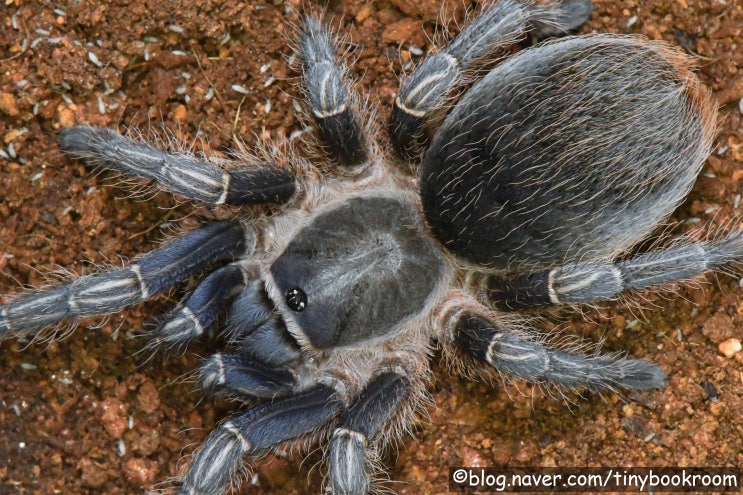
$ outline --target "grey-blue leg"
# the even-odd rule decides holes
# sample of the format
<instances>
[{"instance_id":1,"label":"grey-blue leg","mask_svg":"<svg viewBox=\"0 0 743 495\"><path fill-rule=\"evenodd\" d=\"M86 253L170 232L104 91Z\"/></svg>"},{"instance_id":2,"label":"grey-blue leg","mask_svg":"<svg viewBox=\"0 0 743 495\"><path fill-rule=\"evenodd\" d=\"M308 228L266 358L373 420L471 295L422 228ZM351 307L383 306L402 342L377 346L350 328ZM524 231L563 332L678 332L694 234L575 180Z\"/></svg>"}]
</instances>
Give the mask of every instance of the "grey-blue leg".
<instances>
[{"instance_id":1,"label":"grey-blue leg","mask_svg":"<svg viewBox=\"0 0 743 495\"><path fill-rule=\"evenodd\" d=\"M325 426L342 411L343 405L334 396L335 392L331 387L319 386L312 390L293 396L265 403L251 408L243 414L223 424L209 436L193 459L178 495L221 495L236 479L242 465L242 457L247 454L260 455L280 443L310 435Z\"/></svg>"},{"instance_id":2,"label":"grey-blue leg","mask_svg":"<svg viewBox=\"0 0 743 495\"><path fill-rule=\"evenodd\" d=\"M725 237L716 241L679 243L666 249L653 251L613 263L575 263L536 273L506 278L486 277L483 283L491 301L502 309L528 309L547 305L588 303L614 299L624 290L639 290L667 283L691 279L708 271L743 262L743 231L735 231Z\"/></svg>"},{"instance_id":3,"label":"grey-blue leg","mask_svg":"<svg viewBox=\"0 0 743 495\"><path fill-rule=\"evenodd\" d=\"M295 193L295 176L285 169L268 164L260 166L235 166L224 170L213 160L201 159L185 153L167 153L151 146L125 137L109 129L84 126L74 126L61 131L59 140L61 148L74 156L115 171L157 181L160 186L174 194L213 205L229 204L234 205L273 202L284 203Z\"/></svg>"},{"instance_id":4,"label":"grey-blue leg","mask_svg":"<svg viewBox=\"0 0 743 495\"><path fill-rule=\"evenodd\" d=\"M295 388L294 376L289 370L270 367L244 355L216 353L207 359L200 369L199 378L200 388L214 395L228 395L244 399L249 398L262 398L271 399L291 394Z\"/></svg>"},{"instance_id":5,"label":"grey-blue leg","mask_svg":"<svg viewBox=\"0 0 743 495\"><path fill-rule=\"evenodd\" d=\"M344 414L333 432L330 444L329 463L329 483L333 495L365 495L369 492L370 480L369 472L370 468L369 449L368 443L381 431L383 427L399 410L404 401L409 397L411 385L407 378L394 372L390 372L379 375L371 382L361 396Z\"/></svg>"},{"instance_id":6,"label":"grey-blue leg","mask_svg":"<svg viewBox=\"0 0 743 495\"><path fill-rule=\"evenodd\" d=\"M183 347L193 340L199 337L217 322L219 318L226 315L232 301L235 297L247 285L249 277L241 263L233 263L215 271L202 280L184 303L180 304L169 316L152 334L153 345L164 345L168 347Z\"/></svg>"},{"instance_id":7,"label":"grey-blue leg","mask_svg":"<svg viewBox=\"0 0 743 495\"><path fill-rule=\"evenodd\" d=\"M491 55L498 49L520 41L531 31L541 36L564 33L579 26L588 19L592 11L591 0L571 0L540 3L529 0L501 0L488 8L460 32L445 48L426 58L404 82L396 99L390 121L390 136L395 149L403 158L412 159L421 154L426 143L425 128L433 115L445 105L453 90L465 81L468 75L483 58Z\"/></svg>"},{"instance_id":8,"label":"grey-blue leg","mask_svg":"<svg viewBox=\"0 0 743 495\"><path fill-rule=\"evenodd\" d=\"M298 54L302 60L303 84L309 105L327 153L345 166L354 166L367 160L367 142L350 87L344 76L344 68L337 59L334 40L324 23L314 16L305 16L298 41Z\"/></svg>"},{"instance_id":9,"label":"grey-blue leg","mask_svg":"<svg viewBox=\"0 0 743 495\"><path fill-rule=\"evenodd\" d=\"M598 389L609 389L646 390L665 386L665 374L659 367L646 361L622 358L615 355L586 355L548 348L539 340L509 331L487 316L470 310L464 310L451 314L446 326L451 332L452 341L459 352L491 366L500 372L513 377L539 383L552 384L568 388L587 387Z\"/></svg>"},{"instance_id":10,"label":"grey-blue leg","mask_svg":"<svg viewBox=\"0 0 743 495\"><path fill-rule=\"evenodd\" d=\"M123 308L149 299L213 264L232 260L245 254L246 247L253 247L252 231L247 233L239 221L208 224L197 230L186 234L161 247L142 256L135 262L124 268L80 277L71 283L29 293L0 307L0 338L13 334L18 335L25 334L52 326L61 321L111 313Z\"/></svg>"}]
</instances>

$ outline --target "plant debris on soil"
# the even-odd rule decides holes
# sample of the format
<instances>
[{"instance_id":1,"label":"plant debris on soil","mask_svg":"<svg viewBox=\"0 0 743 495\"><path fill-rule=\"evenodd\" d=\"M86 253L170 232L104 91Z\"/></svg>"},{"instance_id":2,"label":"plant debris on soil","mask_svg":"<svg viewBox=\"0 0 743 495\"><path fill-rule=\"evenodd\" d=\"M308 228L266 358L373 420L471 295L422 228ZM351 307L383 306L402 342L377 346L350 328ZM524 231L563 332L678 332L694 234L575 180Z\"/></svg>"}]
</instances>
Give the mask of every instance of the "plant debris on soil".
<instances>
[{"instance_id":1,"label":"plant debris on soil","mask_svg":"<svg viewBox=\"0 0 743 495\"><path fill-rule=\"evenodd\" d=\"M291 25L299 22L300 1L250 2L195 0L188 2L49 2L6 0L0 7L0 294L8 294L123 262L156 247L166 237L207 220L231 217L237 210L200 208L163 193L137 194L112 179L62 155L56 142L58 130L77 123L122 129L132 127L206 151L228 154L236 139L251 147L263 141L283 140L304 130L293 103L298 96L297 75L289 69ZM525 384L477 383L452 375L437 357L431 416L387 460L392 488L401 494L447 493L449 466L743 466L743 354L740 350L743 309L740 271L735 275L706 275L693 286L678 285L663 293L629 296L633 304L607 304L577 317L568 311L545 314L547 324L592 343L602 341L602 350L622 352L657 363L669 374L666 389L638 394L546 394ZM196 389L193 371L212 349L205 343L181 355L142 355L142 329L179 300L176 292L103 319L84 320L67 338L50 343L10 339L0 345L0 494L136 494L159 488L184 468L189 456L216 424L240 409L238 404L206 398ZM595 11L581 32L632 33L679 45L698 60L698 75L720 104L720 131L714 149L689 198L675 214L673 234L743 227L740 219L743 167L743 8L738 0L595 0ZM360 91L381 108L380 123L384 122L397 90L398 77L432 48L430 40L441 34L440 11L461 20L463 2L452 0L445 10L434 0L368 2L348 0L317 6L353 44L351 74ZM319 451L306 457L272 456L251 464L251 473L239 494L317 494L322 481Z\"/></svg>"}]
</instances>

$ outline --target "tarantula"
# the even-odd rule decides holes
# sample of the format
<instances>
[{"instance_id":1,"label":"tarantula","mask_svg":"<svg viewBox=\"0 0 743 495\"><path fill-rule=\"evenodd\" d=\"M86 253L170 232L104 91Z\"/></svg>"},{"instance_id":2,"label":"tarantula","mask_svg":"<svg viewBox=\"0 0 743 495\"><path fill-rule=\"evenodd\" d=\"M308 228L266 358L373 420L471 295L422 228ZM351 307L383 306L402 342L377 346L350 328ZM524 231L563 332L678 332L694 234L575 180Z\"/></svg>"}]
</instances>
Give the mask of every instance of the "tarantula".
<instances>
[{"instance_id":1,"label":"tarantula","mask_svg":"<svg viewBox=\"0 0 743 495\"><path fill-rule=\"evenodd\" d=\"M568 32L582 24L592 12L589 0L550 1L504 0L486 8L443 48L429 56L402 82L389 122L390 152L377 135L337 56L337 40L318 17L305 16L296 45L306 98L323 158L314 162L296 156L255 155L229 164L215 157L163 151L107 129L77 126L62 130L59 145L70 154L119 173L146 178L177 195L211 205L278 204L271 216L210 223L138 258L128 266L78 278L69 284L31 291L0 306L0 336L34 336L60 322L111 313L149 299L200 273L207 273L191 293L150 333L152 347L182 348L206 333L220 336L226 351L209 356L199 370L199 384L205 391L246 401L248 409L216 428L195 455L181 483L180 494L220 495L238 480L244 456L258 456L287 443L327 442L327 487L334 494L363 494L372 489L382 448L405 433L427 404L430 354L439 346L453 365L566 388L645 390L664 386L665 372L649 362L607 354L586 354L553 346L508 311L611 300L622 292L685 279L743 260L743 231L708 241L683 241L639 254L635 246L651 234L686 196L708 154L715 131L715 107L691 71L689 58L670 46L636 37L600 35L571 37L536 45L508 57L483 74L482 62L529 36L540 38Z\"/></svg>"}]
</instances>

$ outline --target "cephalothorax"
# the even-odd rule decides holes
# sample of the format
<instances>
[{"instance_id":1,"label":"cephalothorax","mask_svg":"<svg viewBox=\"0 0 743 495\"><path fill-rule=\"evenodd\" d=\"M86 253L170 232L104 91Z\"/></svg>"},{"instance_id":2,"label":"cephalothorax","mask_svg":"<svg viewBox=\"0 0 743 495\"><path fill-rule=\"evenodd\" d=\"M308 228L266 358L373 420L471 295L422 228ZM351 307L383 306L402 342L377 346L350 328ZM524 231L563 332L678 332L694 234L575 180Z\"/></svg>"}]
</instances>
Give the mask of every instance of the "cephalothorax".
<instances>
[{"instance_id":1,"label":"cephalothorax","mask_svg":"<svg viewBox=\"0 0 743 495\"><path fill-rule=\"evenodd\" d=\"M288 442L327 441L327 485L336 494L367 494L381 449L404 432L426 403L430 352L439 345L451 362L555 386L640 390L662 387L665 373L647 361L553 348L502 312L550 305L588 303L615 298L622 292L685 279L743 260L743 233L736 231L712 241L682 242L641 254L626 254L663 222L689 191L710 149L716 110L690 70L687 58L672 47L634 37L595 35L548 42L514 54L478 79L477 69L483 59L531 34L540 37L567 32L584 22L592 10L587 0L552 1L504 0L485 9L444 48L426 58L402 83L389 122L390 151L377 138L337 59L334 39L318 18L306 16L297 44L306 98L325 157L309 160L290 155L286 167L268 153L226 165L211 157L164 152L110 130L79 126L61 131L60 146L73 155L118 172L151 179L175 194L211 205L281 204L272 216L206 224L141 257L126 267L79 278L70 284L31 292L0 305L0 337L35 334L62 321L109 313L150 298L195 275L208 273L151 334L151 346L182 347L207 332L220 336L226 350L207 358L200 371L200 386L207 391L243 399L252 405L216 429L196 454L183 478L180 494L221 495L236 480L245 456L260 455Z\"/></svg>"}]
</instances>

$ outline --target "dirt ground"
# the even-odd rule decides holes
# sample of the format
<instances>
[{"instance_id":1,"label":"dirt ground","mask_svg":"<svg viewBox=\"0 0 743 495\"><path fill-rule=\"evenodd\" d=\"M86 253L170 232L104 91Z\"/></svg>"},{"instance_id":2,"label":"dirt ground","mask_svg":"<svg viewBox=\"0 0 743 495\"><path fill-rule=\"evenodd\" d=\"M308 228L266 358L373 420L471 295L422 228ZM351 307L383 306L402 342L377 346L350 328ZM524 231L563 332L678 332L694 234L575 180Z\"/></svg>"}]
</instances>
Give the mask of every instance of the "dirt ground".
<instances>
[{"instance_id":1,"label":"dirt ground","mask_svg":"<svg viewBox=\"0 0 743 495\"><path fill-rule=\"evenodd\" d=\"M262 139L283 139L302 128L291 101L297 94L295 74L287 68L286 21L297 22L296 3L194 0L176 8L172 2L60 2L5 0L0 11L0 295L18 292L23 284L41 285L50 271L89 272L94 264L114 263L152 249L176 227L194 228L200 220L228 217L232 212L195 208L164 193L150 195L145 202L61 154L55 141L58 130L75 123L114 127L120 124L172 129L177 138L220 152L237 137L251 145ZM720 350L740 339L743 310L739 277L723 276L703 278L701 288L679 287L675 294L649 296L642 309L611 305L580 318L558 313L547 316L563 330L594 342L605 338L603 350L620 351L655 362L668 372L668 388L644 394L570 396L567 400L532 393L528 386L505 388L455 377L436 359L435 402L429 418L397 452L386 457L393 489L402 494L446 493L449 466L743 466L743 353L726 356ZM48 345L8 339L0 349L0 494L136 494L159 488L184 466L184 459L236 405L202 398L190 374L210 349L202 346L179 357L145 359L138 354L144 324L173 305L178 293L112 316L104 321L88 321L68 338ZM740 0L596 0L594 13L582 32L638 33L677 44L698 57L700 77L720 102L720 130L714 151L687 202L674 214L681 232L707 224L712 231L737 219L743 185L743 7ZM386 119L402 65L427 50L439 8L436 1L343 1L327 3L324 7L355 45L353 75ZM317 452L306 459L271 457L259 462L239 494L317 494L322 479Z\"/></svg>"}]
</instances>

